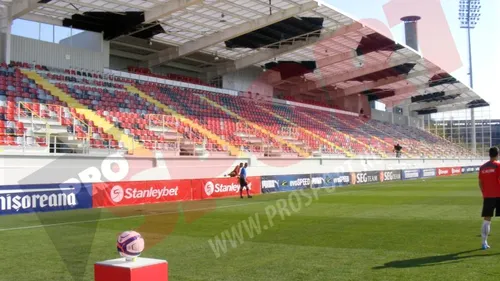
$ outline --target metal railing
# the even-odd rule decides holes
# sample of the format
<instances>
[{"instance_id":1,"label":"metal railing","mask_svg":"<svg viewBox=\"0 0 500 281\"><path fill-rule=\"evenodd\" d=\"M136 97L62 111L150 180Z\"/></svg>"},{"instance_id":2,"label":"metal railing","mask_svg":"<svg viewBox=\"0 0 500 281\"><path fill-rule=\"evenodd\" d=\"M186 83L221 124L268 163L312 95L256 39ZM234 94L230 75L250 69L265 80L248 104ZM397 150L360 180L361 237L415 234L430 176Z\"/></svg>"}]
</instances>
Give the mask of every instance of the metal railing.
<instances>
[{"instance_id":1,"label":"metal railing","mask_svg":"<svg viewBox=\"0 0 500 281\"><path fill-rule=\"evenodd\" d=\"M164 132L175 133L179 139L183 137L178 133L178 129L179 127L182 123L178 118L172 115L156 114L149 114L145 117L147 117L148 123L148 127L150 130L155 127L159 127L157 128L160 132Z\"/></svg>"},{"instance_id":2,"label":"metal railing","mask_svg":"<svg viewBox=\"0 0 500 281\"><path fill-rule=\"evenodd\" d=\"M54 122L62 126L68 126L63 123L63 119L69 119L71 122L71 127L67 128L67 132L76 135L80 132L84 134L84 139L90 140L92 133L92 127L87 122L80 118L69 108L58 105L27 102L19 102L17 110L18 120L25 118L31 121L31 127L34 131L36 125L35 122L37 121L47 126L47 130L49 130L50 126L49 122Z\"/></svg>"}]
</instances>

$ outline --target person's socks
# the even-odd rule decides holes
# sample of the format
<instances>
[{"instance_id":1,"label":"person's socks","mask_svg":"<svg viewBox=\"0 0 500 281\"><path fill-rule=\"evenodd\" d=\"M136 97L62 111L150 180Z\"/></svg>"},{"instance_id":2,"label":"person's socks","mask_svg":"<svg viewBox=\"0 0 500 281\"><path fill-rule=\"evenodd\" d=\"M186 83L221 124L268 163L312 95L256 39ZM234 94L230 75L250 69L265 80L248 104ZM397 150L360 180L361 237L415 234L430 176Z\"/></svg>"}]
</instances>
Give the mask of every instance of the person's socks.
<instances>
[{"instance_id":1,"label":"person's socks","mask_svg":"<svg viewBox=\"0 0 500 281\"><path fill-rule=\"evenodd\" d=\"M491 223L492 222L484 220L486 221L483 221L482 230L482 232L481 230L483 244L487 244L487 239L490 232L491 226L490 227Z\"/></svg>"}]
</instances>

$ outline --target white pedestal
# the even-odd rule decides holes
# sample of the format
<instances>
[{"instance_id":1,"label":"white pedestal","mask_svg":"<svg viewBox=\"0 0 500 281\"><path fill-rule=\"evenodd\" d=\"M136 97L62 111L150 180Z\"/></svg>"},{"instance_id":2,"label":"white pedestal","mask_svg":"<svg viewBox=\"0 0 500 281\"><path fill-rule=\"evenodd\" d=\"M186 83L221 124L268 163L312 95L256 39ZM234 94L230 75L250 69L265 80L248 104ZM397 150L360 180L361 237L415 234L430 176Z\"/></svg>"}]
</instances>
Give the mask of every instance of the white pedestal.
<instances>
[{"instance_id":1,"label":"white pedestal","mask_svg":"<svg viewBox=\"0 0 500 281\"><path fill-rule=\"evenodd\" d=\"M127 261L123 258L99 262L94 265L94 271L95 281L168 281L168 265L167 261L163 260L144 258L139 257L134 261Z\"/></svg>"}]
</instances>

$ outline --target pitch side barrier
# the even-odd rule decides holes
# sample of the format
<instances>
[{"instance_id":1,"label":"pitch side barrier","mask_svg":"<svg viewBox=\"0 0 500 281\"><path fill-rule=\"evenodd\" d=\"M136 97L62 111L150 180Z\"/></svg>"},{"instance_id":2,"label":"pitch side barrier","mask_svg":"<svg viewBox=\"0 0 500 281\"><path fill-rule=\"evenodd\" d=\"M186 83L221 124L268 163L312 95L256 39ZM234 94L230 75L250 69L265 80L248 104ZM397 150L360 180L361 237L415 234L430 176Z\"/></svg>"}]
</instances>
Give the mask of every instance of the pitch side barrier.
<instances>
[{"instance_id":1,"label":"pitch side barrier","mask_svg":"<svg viewBox=\"0 0 500 281\"><path fill-rule=\"evenodd\" d=\"M237 178L212 178L210 179L176 180L142 181L113 182L86 184L52 184L34 185L0 186L0 215L7 215L27 213L58 211L107 207L140 205L171 202L198 200L239 196L239 186ZM261 177L249 177L248 182L252 194L261 194Z\"/></svg>"},{"instance_id":2,"label":"pitch side barrier","mask_svg":"<svg viewBox=\"0 0 500 281\"><path fill-rule=\"evenodd\" d=\"M58 184L20 185L0 186L0 215L6 215L41 212L60 211L121 206L128 206L172 202L200 200L239 196L239 186L237 178L209 178L207 179L138 181L74 184L70 183ZM248 177L251 193L255 195L269 193L291 191L300 189L319 188L345 187L353 185L438 177L465 174L478 172L480 166L467 166L463 167L450 167L380 171L353 172L309 174L284 175Z\"/></svg>"},{"instance_id":3,"label":"pitch side barrier","mask_svg":"<svg viewBox=\"0 0 500 281\"><path fill-rule=\"evenodd\" d=\"M343 173L309 174L286 175L266 176L262 176L261 190L263 194L268 193L292 191L300 189L315 188L321 188L342 187L352 185L375 183L394 181L428 178L447 176L451 176L479 172L479 166L468 166L464 167L448 167L436 168L414 169L375 171Z\"/></svg>"}]
</instances>

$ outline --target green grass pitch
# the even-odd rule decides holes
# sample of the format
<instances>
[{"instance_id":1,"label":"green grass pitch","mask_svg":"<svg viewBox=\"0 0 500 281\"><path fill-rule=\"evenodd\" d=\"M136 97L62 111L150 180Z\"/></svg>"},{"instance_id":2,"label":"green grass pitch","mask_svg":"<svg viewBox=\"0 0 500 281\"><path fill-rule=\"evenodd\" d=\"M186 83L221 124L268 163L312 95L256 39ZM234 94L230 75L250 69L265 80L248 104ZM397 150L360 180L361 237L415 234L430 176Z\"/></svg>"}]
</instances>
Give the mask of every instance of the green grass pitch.
<instances>
[{"instance_id":1,"label":"green grass pitch","mask_svg":"<svg viewBox=\"0 0 500 281\"><path fill-rule=\"evenodd\" d=\"M497 280L500 273L500 220L493 220L489 242L492 248L486 251L479 250L481 242L480 233L481 222L480 211L482 201L477 185L477 175L466 176L343 187L333 191L324 189L291 195L287 193L270 194L247 199L234 198L218 200L216 209L193 222L186 224L182 212L172 233L144 252L142 256L169 260L169 281L243 281L266 280L283 281L322 280ZM0 236L4 244L0 265L0 281L21 281L48 280L53 281L80 280L93 281L93 263L99 261L117 258L115 243L118 233L141 226L147 217L165 218L160 213L177 208L177 204L138 206L127 209L131 217L115 217L116 213L108 210L90 210L0 217ZM156 219L152 232L161 232L170 227L173 221ZM219 253L217 258L213 248Z\"/></svg>"}]
</instances>

